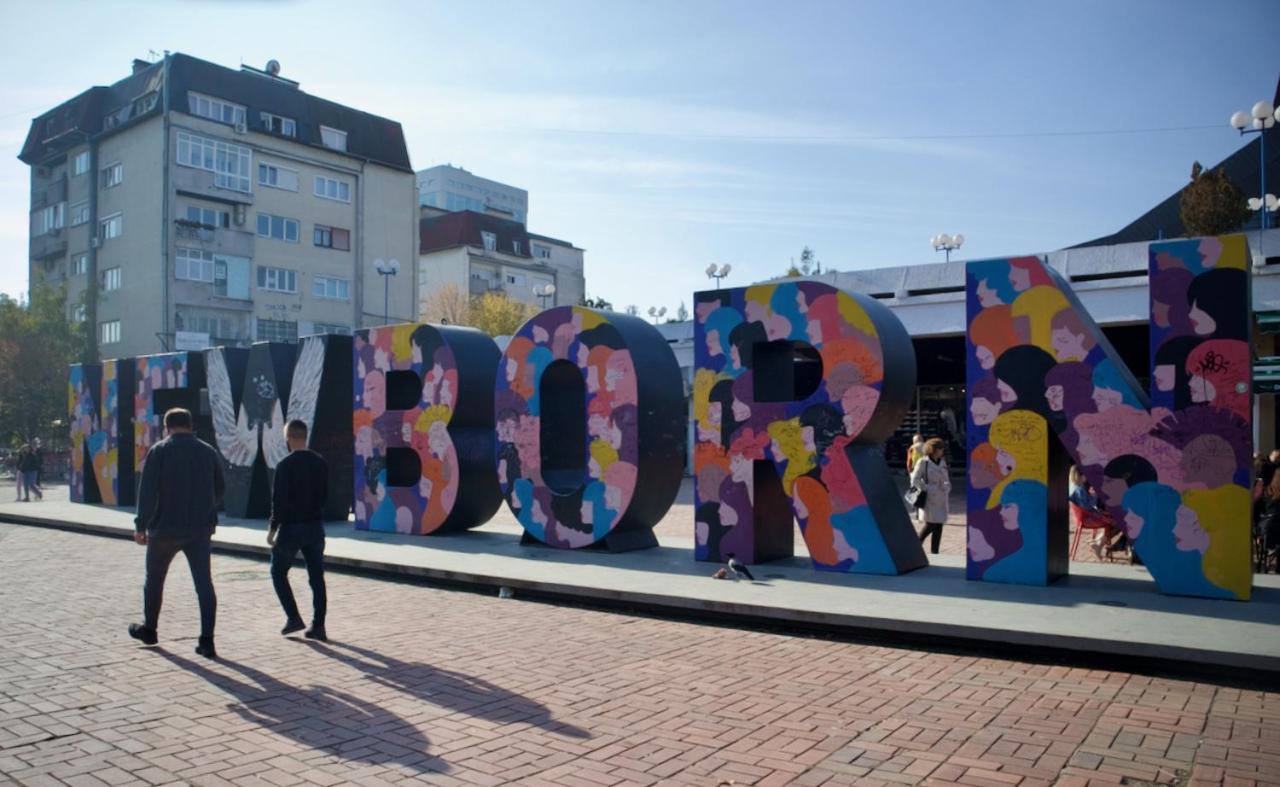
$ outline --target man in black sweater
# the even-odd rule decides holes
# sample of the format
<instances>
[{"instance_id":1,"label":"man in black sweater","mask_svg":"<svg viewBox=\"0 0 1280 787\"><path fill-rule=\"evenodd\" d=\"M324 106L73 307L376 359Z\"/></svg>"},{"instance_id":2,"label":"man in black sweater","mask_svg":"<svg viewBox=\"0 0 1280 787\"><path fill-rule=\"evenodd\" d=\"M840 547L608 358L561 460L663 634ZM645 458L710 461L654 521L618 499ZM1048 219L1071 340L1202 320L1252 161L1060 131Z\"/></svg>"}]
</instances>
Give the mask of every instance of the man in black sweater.
<instances>
[{"instance_id":1,"label":"man in black sweater","mask_svg":"<svg viewBox=\"0 0 1280 787\"><path fill-rule=\"evenodd\" d=\"M325 541L323 518L327 495L328 469L325 460L317 453L307 448L308 426L301 420L292 420L284 428L290 452L276 467L274 479L271 516L267 541L272 546L271 561L271 575L276 592L287 616L287 621L281 633L287 635L305 628L287 577L291 565L299 550L303 555L313 596L313 618L311 627L305 633L306 638L326 641L325 620L327 603L323 561Z\"/></svg>"},{"instance_id":2,"label":"man in black sweater","mask_svg":"<svg viewBox=\"0 0 1280 787\"><path fill-rule=\"evenodd\" d=\"M217 525L217 508L225 491L222 460L216 449L197 438L193 432L192 414L187 410L175 407L164 414L164 425L167 436L150 448L146 456L139 488L134 540L147 548L144 588L144 623L129 625L129 635L147 645L157 644L157 627L166 575L173 558L181 551L186 556L198 598L201 621L201 633L195 653L215 659L214 636L216 597L211 576L211 538Z\"/></svg>"}]
</instances>

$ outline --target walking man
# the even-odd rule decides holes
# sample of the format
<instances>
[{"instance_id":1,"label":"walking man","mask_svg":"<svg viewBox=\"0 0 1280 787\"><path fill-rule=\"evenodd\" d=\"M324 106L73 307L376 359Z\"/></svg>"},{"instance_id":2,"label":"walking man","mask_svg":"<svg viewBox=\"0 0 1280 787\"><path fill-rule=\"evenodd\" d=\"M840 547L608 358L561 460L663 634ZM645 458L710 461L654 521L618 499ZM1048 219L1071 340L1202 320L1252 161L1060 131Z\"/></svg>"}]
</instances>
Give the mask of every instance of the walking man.
<instances>
[{"instance_id":1,"label":"walking man","mask_svg":"<svg viewBox=\"0 0 1280 787\"><path fill-rule=\"evenodd\" d=\"M187 409L175 408L166 412L164 418L165 438L152 446L146 457L138 494L135 541L146 548L146 569L144 587L144 623L129 625L129 635L147 645L155 645L165 579L172 560L180 551L186 556L199 602L201 629L196 654L216 659L214 640L216 598L211 576L211 539L217 523L217 508L225 491L222 461L216 449L194 436L192 415Z\"/></svg>"},{"instance_id":2,"label":"walking man","mask_svg":"<svg viewBox=\"0 0 1280 787\"><path fill-rule=\"evenodd\" d=\"M312 626L304 633L307 638L326 642L325 621L327 602L323 563L325 540L323 519L327 493L328 469L325 460L317 453L307 448L308 426L301 420L290 420L284 428L290 453L278 463L274 478L271 515L267 540L271 547L271 574L274 587L287 618L281 635L288 635L305 628L287 576L293 560L300 550L305 561L313 599Z\"/></svg>"}]
</instances>

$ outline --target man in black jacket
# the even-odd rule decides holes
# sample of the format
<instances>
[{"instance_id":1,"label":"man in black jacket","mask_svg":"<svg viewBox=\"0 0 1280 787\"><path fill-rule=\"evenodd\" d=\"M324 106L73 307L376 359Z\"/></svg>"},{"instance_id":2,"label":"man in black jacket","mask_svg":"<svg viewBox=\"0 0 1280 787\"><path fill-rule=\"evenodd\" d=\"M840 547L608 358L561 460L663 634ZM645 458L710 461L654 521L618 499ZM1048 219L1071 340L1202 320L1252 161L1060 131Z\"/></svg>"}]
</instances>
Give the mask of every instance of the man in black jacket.
<instances>
[{"instance_id":1,"label":"man in black jacket","mask_svg":"<svg viewBox=\"0 0 1280 787\"><path fill-rule=\"evenodd\" d=\"M144 623L129 625L129 635L147 645L157 644L157 627L166 575L173 558L181 551L186 556L199 602L201 631L196 654L215 659L214 636L216 598L211 576L211 539L217 523L217 508L225 491L222 460L216 449L195 437L191 412L175 407L164 414L164 425L167 437L152 446L146 456L138 493L134 541L147 547L144 592Z\"/></svg>"},{"instance_id":2,"label":"man in black jacket","mask_svg":"<svg viewBox=\"0 0 1280 787\"><path fill-rule=\"evenodd\" d=\"M274 478L271 515L267 542L272 545L271 574L275 589L287 617L282 635L291 634L305 627L287 577L291 565L299 550L303 555L313 596L313 625L304 633L307 638L323 641L327 639L325 628L327 601L323 564L325 540L323 524L324 508L327 497L328 469L325 460L317 453L307 448L308 427L302 420L291 420L284 428L290 452L277 466Z\"/></svg>"}]
</instances>

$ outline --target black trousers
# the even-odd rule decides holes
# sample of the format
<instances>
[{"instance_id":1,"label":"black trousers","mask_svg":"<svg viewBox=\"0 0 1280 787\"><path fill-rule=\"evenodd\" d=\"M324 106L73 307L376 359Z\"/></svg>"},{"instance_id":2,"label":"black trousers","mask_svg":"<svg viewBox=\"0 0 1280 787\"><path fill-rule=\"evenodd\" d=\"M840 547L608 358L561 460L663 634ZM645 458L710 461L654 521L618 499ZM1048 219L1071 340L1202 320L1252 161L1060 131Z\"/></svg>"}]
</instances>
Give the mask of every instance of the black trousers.
<instances>
[{"instance_id":1,"label":"black trousers","mask_svg":"<svg viewBox=\"0 0 1280 787\"><path fill-rule=\"evenodd\" d=\"M931 522L926 524L920 535L920 540L922 545L926 538L931 536L931 543L930 550L932 554L939 554L941 537L942 537L944 523L933 523Z\"/></svg>"},{"instance_id":2,"label":"black trousers","mask_svg":"<svg viewBox=\"0 0 1280 787\"><path fill-rule=\"evenodd\" d=\"M201 621L201 638L213 638L216 619L216 597L211 576L211 537L208 533L193 537L150 536L147 543L144 588L144 625L152 631L156 631L163 599L164 585L171 562L180 551L186 556L198 599Z\"/></svg>"},{"instance_id":3,"label":"black trousers","mask_svg":"<svg viewBox=\"0 0 1280 787\"><path fill-rule=\"evenodd\" d=\"M313 598L313 626L324 628L327 609L327 598L324 574L324 536L320 537L301 544L295 542L285 543L278 541L271 551L271 576L275 590L288 619L292 620L301 618L287 575L296 554L301 551L305 562Z\"/></svg>"}]
</instances>

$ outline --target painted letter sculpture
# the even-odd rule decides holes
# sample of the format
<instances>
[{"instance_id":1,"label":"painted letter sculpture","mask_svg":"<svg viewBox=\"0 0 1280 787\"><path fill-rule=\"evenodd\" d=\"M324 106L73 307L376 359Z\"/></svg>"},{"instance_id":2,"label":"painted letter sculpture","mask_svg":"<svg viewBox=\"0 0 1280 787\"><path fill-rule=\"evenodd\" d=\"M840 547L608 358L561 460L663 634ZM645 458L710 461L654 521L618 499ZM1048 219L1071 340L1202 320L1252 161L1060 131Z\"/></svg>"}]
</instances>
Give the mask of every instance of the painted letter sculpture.
<instances>
[{"instance_id":1,"label":"painted letter sculpture","mask_svg":"<svg viewBox=\"0 0 1280 787\"><path fill-rule=\"evenodd\" d=\"M504 496L529 538L555 547L572 548L597 546L615 551L657 546L651 530L673 503L683 474L680 447L685 438L685 408L679 367L666 340L654 327L638 318L585 308L564 306L546 310L526 322L515 334L503 354L496 382L497 466Z\"/></svg>"},{"instance_id":2,"label":"painted letter sculpture","mask_svg":"<svg viewBox=\"0 0 1280 787\"><path fill-rule=\"evenodd\" d=\"M887 468L881 443L895 430L909 404L915 385L915 354L907 332L898 319L874 299L817 282L803 281L696 293L695 298L695 345L694 416L696 420L696 559L719 562L732 555L751 564L793 555L792 514L797 518L815 568L832 571L897 575L928 563Z\"/></svg>"},{"instance_id":3,"label":"painted letter sculpture","mask_svg":"<svg viewBox=\"0 0 1280 787\"><path fill-rule=\"evenodd\" d=\"M80 503L100 503L113 506L132 505L134 498L133 450L120 451L120 437L132 433L132 409L120 406L121 399L131 403L135 383L132 358L108 360L100 364L77 364L70 367L71 476L70 481L70 501Z\"/></svg>"},{"instance_id":4,"label":"painted letter sculpture","mask_svg":"<svg viewBox=\"0 0 1280 787\"><path fill-rule=\"evenodd\" d=\"M967 574L970 579L1044 585L1066 571L1065 467L1061 449L1082 469L1163 593L1244 600L1250 596L1250 524L1251 380L1248 251L1243 235L1153 243L1149 249L1151 336L1151 397L1146 395L1064 280L1038 257L970 262L967 267L967 377L969 465Z\"/></svg>"},{"instance_id":5,"label":"painted letter sculpture","mask_svg":"<svg viewBox=\"0 0 1280 787\"><path fill-rule=\"evenodd\" d=\"M501 504L494 466L493 381L499 353L492 339L475 329L421 324L401 324L357 331L352 354L355 516L356 529L421 534L453 532L477 526L488 520Z\"/></svg>"}]
</instances>

